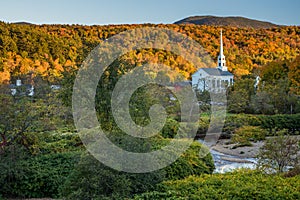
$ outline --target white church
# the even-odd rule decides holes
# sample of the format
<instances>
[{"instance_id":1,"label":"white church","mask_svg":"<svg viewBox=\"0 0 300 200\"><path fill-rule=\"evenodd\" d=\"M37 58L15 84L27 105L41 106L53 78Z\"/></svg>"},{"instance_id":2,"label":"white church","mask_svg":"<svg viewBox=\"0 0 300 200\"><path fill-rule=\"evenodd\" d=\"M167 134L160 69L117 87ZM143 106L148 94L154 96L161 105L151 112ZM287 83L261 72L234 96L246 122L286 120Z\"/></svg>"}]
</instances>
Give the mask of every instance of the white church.
<instances>
[{"instance_id":1,"label":"white church","mask_svg":"<svg viewBox=\"0 0 300 200\"><path fill-rule=\"evenodd\" d=\"M203 91L207 91L217 93L226 91L227 88L231 85L233 85L233 78L234 78L233 74L228 71L227 69L225 57L223 53L223 46L222 31L221 29L220 42L220 53L218 57L218 66L215 68L201 68L195 72L192 76L192 86L202 92Z\"/></svg>"}]
</instances>

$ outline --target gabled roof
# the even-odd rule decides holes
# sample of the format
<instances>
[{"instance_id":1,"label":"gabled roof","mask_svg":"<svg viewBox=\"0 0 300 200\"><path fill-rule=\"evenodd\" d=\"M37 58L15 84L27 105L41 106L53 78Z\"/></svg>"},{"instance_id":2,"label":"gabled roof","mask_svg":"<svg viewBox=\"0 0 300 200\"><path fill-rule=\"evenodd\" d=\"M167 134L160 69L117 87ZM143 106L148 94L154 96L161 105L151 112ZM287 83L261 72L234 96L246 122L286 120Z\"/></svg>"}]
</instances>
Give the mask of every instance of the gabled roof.
<instances>
[{"instance_id":1,"label":"gabled roof","mask_svg":"<svg viewBox=\"0 0 300 200\"><path fill-rule=\"evenodd\" d=\"M233 76L233 74L228 71L223 71L217 68L202 68L198 70L200 70L202 69L204 71L208 74L214 76Z\"/></svg>"}]
</instances>

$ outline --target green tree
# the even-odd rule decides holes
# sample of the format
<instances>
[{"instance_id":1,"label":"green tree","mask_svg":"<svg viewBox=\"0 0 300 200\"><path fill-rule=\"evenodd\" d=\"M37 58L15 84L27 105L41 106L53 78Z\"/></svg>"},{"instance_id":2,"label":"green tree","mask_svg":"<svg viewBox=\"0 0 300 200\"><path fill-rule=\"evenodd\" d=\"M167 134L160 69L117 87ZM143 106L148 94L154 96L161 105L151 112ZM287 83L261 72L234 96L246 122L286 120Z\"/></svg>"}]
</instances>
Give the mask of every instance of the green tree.
<instances>
[{"instance_id":1,"label":"green tree","mask_svg":"<svg viewBox=\"0 0 300 200\"><path fill-rule=\"evenodd\" d=\"M7 146L12 144L17 143L21 144L28 148L30 147L30 142L26 136L26 133L30 132L37 128L37 124L41 122L43 117L42 115L41 108L38 102L33 103L30 98L25 97L18 99L16 99L10 95L0 94L0 105L1 109L0 118L0 135L1 137L0 142L0 146L2 150Z\"/></svg>"},{"instance_id":2,"label":"green tree","mask_svg":"<svg viewBox=\"0 0 300 200\"><path fill-rule=\"evenodd\" d=\"M254 80L253 78L243 77L245 78L236 80L233 87L231 87L228 93L228 108L229 112L236 113L238 113L251 112L249 104L250 104L251 99L253 96L255 91L254 84Z\"/></svg>"},{"instance_id":3,"label":"green tree","mask_svg":"<svg viewBox=\"0 0 300 200\"><path fill-rule=\"evenodd\" d=\"M249 106L248 92L244 89L243 89L236 91L236 90L231 92L228 98L228 111L232 113L242 113L246 111L246 110Z\"/></svg>"},{"instance_id":4,"label":"green tree","mask_svg":"<svg viewBox=\"0 0 300 200\"><path fill-rule=\"evenodd\" d=\"M23 146L32 151L36 150L37 137L34 133L57 129L59 127L68 125L71 119L70 116L70 112L68 108L64 107L54 92L46 93L37 93L36 96L31 97L18 95L12 96L5 86L1 87L5 89L1 91L0 96L0 149L5 151L5 148L11 145L18 144ZM43 88L36 91L45 91Z\"/></svg>"},{"instance_id":5,"label":"green tree","mask_svg":"<svg viewBox=\"0 0 300 200\"><path fill-rule=\"evenodd\" d=\"M284 136L283 134L286 134L286 131L281 131L278 136L277 136L267 139L264 145L261 149L258 156L258 169L262 170L266 172L273 172L280 173L286 171L291 167L295 167L299 164L299 160L298 155L300 150L299 145L299 141L296 137L288 136L289 135Z\"/></svg>"},{"instance_id":6,"label":"green tree","mask_svg":"<svg viewBox=\"0 0 300 200\"><path fill-rule=\"evenodd\" d=\"M254 113L259 114L274 114L274 107L272 104L270 94L265 91L258 91L255 96L252 96L251 101L251 107L254 112Z\"/></svg>"}]
</instances>

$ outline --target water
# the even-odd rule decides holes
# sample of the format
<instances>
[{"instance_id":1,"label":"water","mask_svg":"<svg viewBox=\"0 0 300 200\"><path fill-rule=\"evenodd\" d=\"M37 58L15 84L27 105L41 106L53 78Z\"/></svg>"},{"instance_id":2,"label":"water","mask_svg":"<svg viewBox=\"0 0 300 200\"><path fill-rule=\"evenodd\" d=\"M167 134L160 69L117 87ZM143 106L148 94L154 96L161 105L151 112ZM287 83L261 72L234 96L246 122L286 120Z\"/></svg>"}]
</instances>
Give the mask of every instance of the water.
<instances>
[{"instance_id":1,"label":"water","mask_svg":"<svg viewBox=\"0 0 300 200\"><path fill-rule=\"evenodd\" d=\"M245 168L253 169L256 167L257 159L253 158L244 158L227 154L221 153L217 151L210 149L210 152L212 156L214 161L215 167L214 173L223 173L230 172L236 169ZM200 140L198 141L201 143L205 143L204 141Z\"/></svg>"},{"instance_id":2,"label":"water","mask_svg":"<svg viewBox=\"0 0 300 200\"><path fill-rule=\"evenodd\" d=\"M214 161L215 167L214 173L224 173L232 171L236 169L245 168L254 169L256 166L257 160L253 158L243 158L226 154L221 153L214 150L210 150L210 152L212 156Z\"/></svg>"}]
</instances>

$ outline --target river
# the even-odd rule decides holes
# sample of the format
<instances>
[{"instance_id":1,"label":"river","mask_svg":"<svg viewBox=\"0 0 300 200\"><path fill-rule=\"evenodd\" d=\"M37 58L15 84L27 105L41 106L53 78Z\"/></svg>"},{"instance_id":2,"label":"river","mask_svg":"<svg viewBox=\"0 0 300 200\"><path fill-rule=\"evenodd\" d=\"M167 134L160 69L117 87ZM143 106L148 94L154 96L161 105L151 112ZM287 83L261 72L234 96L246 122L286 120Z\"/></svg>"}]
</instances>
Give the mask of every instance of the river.
<instances>
[{"instance_id":1,"label":"river","mask_svg":"<svg viewBox=\"0 0 300 200\"><path fill-rule=\"evenodd\" d=\"M214 174L215 173L224 173L232 171L239 168L247 168L254 169L256 166L256 162L258 161L254 158L243 158L236 156L225 154L218 152L214 150L210 150L211 155L212 154L215 166Z\"/></svg>"},{"instance_id":2,"label":"river","mask_svg":"<svg viewBox=\"0 0 300 200\"><path fill-rule=\"evenodd\" d=\"M210 152L212 156L214 161L215 167L214 173L224 173L232 171L236 169L242 168L246 168L253 169L256 167L257 159L253 158L248 158L231 155L219 152L210 148ZM199 142L203 144L203 140L199 140Z\"/></svg>"}]
</instances>

